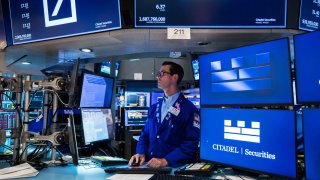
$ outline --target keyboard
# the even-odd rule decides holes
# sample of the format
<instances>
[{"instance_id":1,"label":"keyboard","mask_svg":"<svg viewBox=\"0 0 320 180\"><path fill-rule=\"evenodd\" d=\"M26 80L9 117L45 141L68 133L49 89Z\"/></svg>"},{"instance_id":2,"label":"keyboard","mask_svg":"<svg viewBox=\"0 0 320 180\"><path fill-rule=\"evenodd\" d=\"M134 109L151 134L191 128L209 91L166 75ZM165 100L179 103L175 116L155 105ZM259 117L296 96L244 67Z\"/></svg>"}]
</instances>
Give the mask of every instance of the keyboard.
<instances>
[{"instance_id":1,"label":"keyboard","mask_svg":"<svg viewBox=\"0 0 320 180\"><path fill-rule=\"evenodd\" d=\"M210 178L208 177L200 177L190 176L176 175L160 174L156 174L152 176L149 180L210 180Z\"/></svg>"},{"instance_id":2,"label":"keyboard","mask_svg":"<svg viewBox=\"0 0 320 180\"><path fill-rule=\"evenodd\" d=\"M124 159L124 158L108 156L91 156L91 160L96 163L101 164L101 166L106 166L119 165L128 164L128 160Z\"/></svg>"},{"instance_id":3,"label":"keyboard","mask_svg":"<svg viewBox=\"0 0 320 180\"><path fill-rule=\"evenodd\" d=\"M144 166L130 167L132 166L125 166L121 167L114 167L106 168L105 171L107 173L112 173L129 174L167 174L171 173L172 168L168 167L156 168L152 168Z\"/></svg>"}]
</instances>

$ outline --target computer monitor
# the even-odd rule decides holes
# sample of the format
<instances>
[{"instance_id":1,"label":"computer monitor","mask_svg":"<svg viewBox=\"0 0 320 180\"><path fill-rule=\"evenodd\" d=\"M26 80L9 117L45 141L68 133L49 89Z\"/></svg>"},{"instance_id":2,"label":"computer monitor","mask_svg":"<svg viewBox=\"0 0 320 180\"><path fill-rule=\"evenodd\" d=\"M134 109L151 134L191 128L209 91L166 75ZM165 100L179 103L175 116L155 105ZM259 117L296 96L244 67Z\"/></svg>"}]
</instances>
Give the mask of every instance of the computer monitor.
<instances>
[{"instance_id":1,"label":"computer monitor","mask_svg":"<svg viewBox=\"0 0 320 180\"><path fill-rule=\"evenodd\" d=\"M104 74L110 75L111 73L111 69L110 65L111 67L111 62L109 61L105 61L101 63L100 68L100 72L102 73L106 73Z\"/></svg>"},{"instance_id":2,"label":"computer monitor","mask_svg":"<svg viewBox=\"0 0 320 180\"><path fill-rule=\"evenodd\" d=\"M320 43L320 31L315 31L317 32L313 32L294 36L295 61L296 86L297 88L297 100L298 104L320 104L320 73L319 69L320 65L320 56L319 52L320 46L319 41Z\"/></svg>"},{"instance_id":3,"label":"computer monitor","mask_svg":"<svg viewBox=\"0 0 320 180\"><path fill-rule=\"evenodd\" d=\"M158 102L164 97L164 93L162 92L151 92L151 105L152 105Z\"/></svg>"},{"instance_id":4,"label":"computer monitor","mask_svg":"<svg viewBox=\"0 0 320 180\"><path fill-rule=\"evenodd\" d=\"M292 88L291 74L289 54L288 38L257 44L224 51L203 55L199 57L200 67L200 85L201 105L208 105L219 106L224 105L272 105L276 104L281 105L288 105L293 103Z\"/></svg>"},{"instance_id":5,"label":"computer monitor","mask_svg":"<svg viewBox=\"0 0 320 180\"><path fill-rule=\"evenodd\" d=\"M142 92L126 91L125 94L125 106L128 107L132 107L136 106L141 107L149 107L150 105L150 93L148 92Z\"/></svg>"},{"instance_id":6,"label":"computer monitor","mask_svg":"<svg viewBox=\"0 0 320 180\"><path fill-rule=\"evenodd\" d=\"M319 141L320 137L320 123L319 119L320 115L320 109L304 109L303 112L303 118L304 140L304 147L306 175L306 179L318 179L320 176L319 166L320 160L320 145Z\"/></svg>"},{"instance_id":7,"label":"computer monitor","mask_svg":"<svg viewBox=\"0 0 320 180\"><path fill-rule=\"evenodd\" d=\"M133 127L141 126L145 126L148 116L148 108L132 107L128 108L125 108L125 126L135 126Z\"/></svg>"},{"instance_id":8,"label":"computer monitor","mask_svg":"<svg viewBox=\"0 0 320 180\"><path fill-rule=\"evenodd\" d=\"M199 80L199 63L198 59L194 59L193 61L192 59L192 68L193 72L194 80L197 80L195 81Z\"/></svg>"},{"instance_id":9,"label":"computer monitor","mask_svg":"<svg viewBox=\"0 0 320 180\"><path fill-rule=\"evenodd\" d=\"M295 112L288 110L268 110L246 109L211 108L201 108L201 131L200 154L201 159L216 163L223 164L254 171L268 173L286 177L295 178L297 172L296 167L296 135Z\"/></svg>"},{"instance_id":10,"label":"computer monitor","mask_svg":"<svg viewBox=\"0 0 320 180\"><path fill-rule=\"evenodd\" d=\"M81 108L81 116L83 127L84 137L84 141L86 145L99 141L104 140L110 139L112 138L112 134L110 134L109 129L113 127L113 122L112 118L111 109L91 108Z\"/></svg>"},{"instance_id":11,"label":"computer monitor","mask_svg":"<svg viewBox=\"0 0 320 180\"><path fill-rule=\"evenodd\" d=\"M113 91L114 82L114 78L107 77L99 75L87 73L84 73L83 76L82 90L81 94L80 107L93 107L106 108L110 108L111 106Z\"/></svg>"},{"instance_id":12,"label":"computer monitor","mask_svg":"<svg viewBox=\"0 0 320 180\"><path fill-rule=\"evenodd\" d=\"M319 24L320 22L319 13L320 1L318 0L312 0L314 1L306 0L300 0L300 10L299 25L299 29L300 29L308 31L312 31L319 30L320 28Z\"/></svg>"}]
</instances>

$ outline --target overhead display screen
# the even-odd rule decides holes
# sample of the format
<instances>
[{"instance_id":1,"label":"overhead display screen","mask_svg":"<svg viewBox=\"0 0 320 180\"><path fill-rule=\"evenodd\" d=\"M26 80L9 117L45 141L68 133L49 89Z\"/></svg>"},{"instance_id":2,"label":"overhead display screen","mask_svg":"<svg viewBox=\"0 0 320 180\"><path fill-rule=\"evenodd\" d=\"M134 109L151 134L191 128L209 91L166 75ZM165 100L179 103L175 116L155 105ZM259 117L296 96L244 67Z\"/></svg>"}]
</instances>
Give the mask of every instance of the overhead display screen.
<instances>
[{"instance_id":1,"label":"overhead display screen","mask_svg":"<svg viewBox=\"0 0 320 180\"><path fill-rule=\"evenodd\" d=\"M213 28L286 28L286 12L287 0L258 0L260 1L244 0L239 1L235 0L230 1L222 0L186 0L157 0L151 1L139 0L135 0L135 27L178 27Z\"/></svg>"},{"instance_id":2,"label":"overhead display screen","mask_svg":"<svg viewBox=\"0 0 320 180\"><path fill-rule=\"evenodd\" d=\"M232 49L199 56L200 68L200 89L201 105L214 105L218 106L225 105L256 105L279 104L292 104L293 102L291 76L289 53L288 39L282 39L278 40Z\"/></svg>"},{"instance_id":3,"label":"overhead display screen","mask_svg":"<svg viewBox=\"0 0 320 180\"><path fill-rule=\"evenodd\" d=\"M4 49L6 46L7 45L6 40L5 29L4 25L4 21L2 7L1 0L0 3L0 49Z\"/></svg>"},{"instance_id":4,"label":"overhead display screen","mask_svg":"<svg viewBox=\"0 0 320 180\"><path fill-rule=\"evenodd\" d=\"M320 27L319 25L320 21L320 0L301 0L300 11L299 25L299 29L311 31L318 30Z\"/></svg>"},{"instance_id":5,"label":"overhead display screen","mask_svg":"<svg viewBox=\"0 0 320 180\"><path fill-rule=\"evenodd\" d=\"M9 0L11 20L13 44L18 44L51 39L71 36L122 28L121 27L120 12L119 0L95 0L87 1L65 0L44 0L40 1L28 0L21 1L13 0Z\"/></svg>"}]
</instances>

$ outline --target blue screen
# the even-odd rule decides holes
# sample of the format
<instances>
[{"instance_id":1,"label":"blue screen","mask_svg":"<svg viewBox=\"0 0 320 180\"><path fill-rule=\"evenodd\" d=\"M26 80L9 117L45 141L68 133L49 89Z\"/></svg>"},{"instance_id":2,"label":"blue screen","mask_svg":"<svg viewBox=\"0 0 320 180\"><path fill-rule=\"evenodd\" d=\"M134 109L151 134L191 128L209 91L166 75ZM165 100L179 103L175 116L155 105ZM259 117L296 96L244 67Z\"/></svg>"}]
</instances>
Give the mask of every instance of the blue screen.
<instances>
[{"instance_id":1,"label":"blue screen","mask_svg":"<svg viewBox=\"0 0 320 180\"><path fill-rule=\"evenodd\" d=\"M231 105L254 104L293 104L292 91L288 41L288 39L281 39L279 40L233 49L200 56L199 60L200 64L200 87L201 105Z\"/></svg>"},{"instance_id":2,"label":"blue screen","mask_svg":"<svg viewBox=\"0 0 320 180\"><path fill-rule=\"evenodd\" d=\"M80 107L101 107L110 108L111 106L112 97L113 91L113 85L114 79L96 75L84 73L83 78L82 90L81 94Z\"/></svg>"},{"instance_id":3,"label":"blue screen","mask_svg":"<svg viewBox=\"0 0 320 180\"><path fill-rule=\"evenodd\" d=\"M196 60L192 60L192 66L194 78L194 80L199 80L199 63L198 59L194 59Z\"/></svg>"},{"instance_id":4,"label":"blue screen","mask_svg":"<svg viewBox=\"0 0 320 180\"><path fill-rule=\"evenodd\" d=\"M320 73L319 69L320 65L320 56L319 52L320 46L319 41L320 43L320 31L299 35L294 36L295 58L296 77L297 97L297 103L310 103L315 102L320 103Z\"/></svg>"},{"instance_id":5,"label":"blue screen","mask_svg":"<svg viewBox=\"0 0 320 180\"><path fill-rule=\"evenodd\" d=\"M299 29L311 31L318 30L320 27L319 25L320 21L320 0L301 0L300 11L299 25Z\"/></svg>"},{"instance_id":6,"label":"blue screen","mask_svg":"<svg viewBox=\"0 0 320 180\"><path fill-rule=\"evenodd\" d=\"M319 141L320 137L320 109L304 109L303 111L303 115L304 137L305 157L306 179L310 179L313 180L319 179L320 175L320 145Z\"/></svg>"},{"instance_id":7,"label":"blue screen","mask_svg":"<svg viewBox=\"0 0 320 180\"><path fill-rule=\"evenodd\" d=\"M4 49L7 45L6 40L5 28L3 14L2 5L0 0L0 49Z\"/></svg>"},{"instance_id":8,"label":"blue screen","mask_svg":"<svg viewBox=\"0 0 320 180\"><path fill-rule=\"evenodd\" d=\"M216 0L187 0L189 1L181 0L159 0L155 1L135 0L135 27L190 27L205 28L209 27L218 28L272 28L286 28L286 12L287 0L261 0L257 1L247 0L236 1Z\"/></svg>"},{"instance_id":9,"label":"blue screen","mask_svg":"<svg viewBox=\"0 0 320 180\"><path fill-rule=\"evenodd\" d=\"M201 127L200 158L202 159L252 170L294 178L296 177L296 147L295 116L294 111L282 110L263 110L241 109L228 109L206 108L201 108Z\"/></svg>"},{"instance_id":10,"label":"blue screen","mask_svg":"<svg viewBox=\"0 0 320 180\"><path fill-rule=\"evenodd\" d=\"M151 92L151 105L155 104L156 103L163 98L164 94L163 92Z\"/></svg>"},{"instance_id":11,"label":"blue screen","mask_svg":"<svg viewBox=\"0 0 320 180\"><path fill-rule=\"evenodd\" d=\"M77 35L103 31L121 28L119 0L93 0L89 1L69 0L43 0L39 1L29 0L20 1L14 0L9 0L11 17L12 31L13 44L17 44L51 39Z\"/></svg>"},{"instance_id":12,"label":"blue screen","mask_svg":"<svg viewBox=\"0 0 320 180\"><path fill-rule=\"evenodd\" d=\"M110 75L111 73L110 61L104 61L106 62L102 62L100 68L100 72Z\"/></svg>"}]
</instances>

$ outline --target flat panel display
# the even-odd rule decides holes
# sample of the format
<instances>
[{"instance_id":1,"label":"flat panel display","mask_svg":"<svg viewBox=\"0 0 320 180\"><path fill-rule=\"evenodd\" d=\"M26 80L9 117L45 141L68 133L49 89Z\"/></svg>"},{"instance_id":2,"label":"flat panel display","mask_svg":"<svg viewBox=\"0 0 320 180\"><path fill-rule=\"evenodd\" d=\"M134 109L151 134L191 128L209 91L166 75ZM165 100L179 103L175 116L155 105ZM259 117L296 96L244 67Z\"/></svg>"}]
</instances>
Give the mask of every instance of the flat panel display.
<instances>
[{"instance_id":1,"label":"flat panel display","mask_svg":"<svg viewBox=\"0 0 320 180\"><path fill-rule=\"evenodd\" d=\"M164 93L162 92L151 92L151 105L155 104L156 103L161 100L164 96Z\"/></svg>"},{"instance_id":2,"label":"flat panel display","mask_svg":"<svg viewBox=\"0 0 320 180\"><path fill-rule=\"evenodd\" d=\"M259 172L264 172L292 178L296 178L296 135L295 112L287 110L265 110L243 109L201 108L201 136L200 157L201 159L242 168L249 169Z\"/></svg>"},{"instance_id":3,"label":"flat panel display","mask_svg":"<svg viewBox=\"0 0 320 180\"><path fill-rule=\"evenodd\" d=\"M319 30L320 28L319 24L320 22L320 0L301 0L300 9L299 28L300 29L310 31Z\"/></svg>"},{"instance_id":4,"label":"flat panel display","mask_svg":"<svg viewBox=\"0 0 320 180\"><path fill-rule=\"evenodd\" d=\"M101 63L100 70L101 73L106 73L104 74L110 75L111 73L111 62L109 61L105 61Z\"/></svg>"},{"instance_id":5,"label":"flat panel display","mask_svg":"<svg viewBox=\"0 0 320 180\"><path fill-rule=\"evenodd\" d=\"M125 126L145 126L148 116L148 109L146 108L126 108L125 111Z\"/></svg>"},{"instance_id":6,"label":"flat panel display","mask_svg":"<svg viewBox=\"0 0 320 180\"><path fill-rule=\"evenodd\" d=\"M199 80L199 63L198 59L194 59L196 60L192 60L192 67L194 78L194 80L197 80L195 81Z\"/></svg>"},{"instance_id":7,"label":"flat panel display","mask_svg":"<svg viewBox=\"0 0 320 180\"><path fill-rule=\"evenodd\" d=\"M99 107L110 108L111 106L113 91L114 79L112 78L96 75L92 74L84 73L83 78L82 89L80 103L80 107Z\"/></svg>"},{"instance_id":8,"label":"flat panel display","mask_svg":"<svg viewBox=\"0 0 320 180\"><path fill-rule=\"evenodd\" d=\"M109 109L86 108L82 108L81 111L82 120L84 136L85 144L89 144L98 141L110 139L111 136L108 128L112 127L113 124L111 110Z\"/></svg>"},{"instance_id":9,"label":"flat panel display","mask_svg":"<svg viewBox=\"0 0 320 180\"><path fill-rule=\"evenodd\" d=\"M12 34L13 44L18 44L58 38L103 31L121 28L120 9L119 0L95 0L87 1L65 0L38 0L40 1L28 0L21 1L13 0L9 0L11 18Z\"/></svg>"},{"instance_id":10,"label":"flat panel display","mask_svg":"<svg viewBox=\"0 0 320 180\"><path fill-rule=\"evenodd\" d=\"M201 105L256 105L279 104L292 104L293 102L292 92L291 69L289 57L288 39L282 39L273 41L238 48L199 56L200 68L200 89Z\"/></svg>"},{"instance_id":11,"label":"flat panel display","mask_svg":"<svg viewBox=\"0 0 320 180\"><path fill-rule=\"evenodd\" d=\"M5 27L3 14L2 3L0 0L0 49L4 49L7 45L6 38Z\"/></svg>"},{"instance_id":12,"label":"flat panel display","mask_svg":"<svg viewBox=\"0 0 320 180\"><path fill-rule=\"evenodd\" d=\"M294 36L295 60L296 79L297 95L297 100L298 104L307 104L320 103L320 73L319 69L320 65L320 56L319 52L320 46L319 41L320 43L320 31L313 32Z\"/></svg>"},{"instance_id":13,"label":"flat panel display","mask_svg":"<svg viewBox=\"0 0 320 180\"><path fill-rule=\"evenodd\" d=\"M134 106L143 107L149 107L150 105L150 93L148 92L142 92L126 91L125 94L125 106L128 107L136 107Z\"/></svg>"},{"instance_id":14,"label":"flat panel display","mask_svg":"<svg viewBox=\"0 0 320 180\"><path fill-rule=\"evenodd\" d=\"M319 179L320 175L319 166L320 168L320 145L319 141L320 137L320 109L304 109L303 111L304 143L305 157L306 179L314 180Z\"/></svg>"},{"instance_id":15,"label":"flat panel display","mask_svg":"<svg viewBox=\"0 0 320 180\"><path fill-rule=\"evenodd\" d=\"M186 1L178 0L173 1L171 0L159 0L153 1L135 0L135 27L152 27L156 28L163 27L177 27L210 28L286 28L286 14L287 0L258 0L260 1L244 0L238 1L234 0L230 1L222 0L190 0Z\"/></svg>"}]
</instances>

